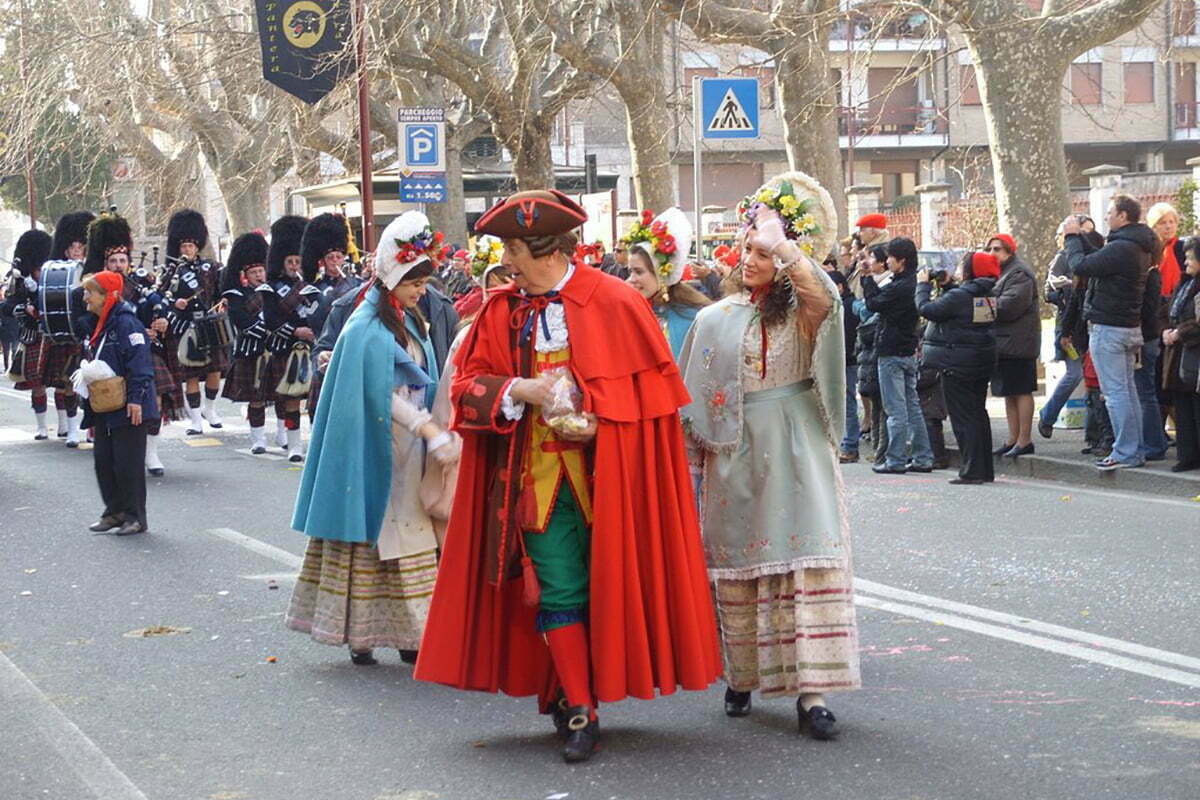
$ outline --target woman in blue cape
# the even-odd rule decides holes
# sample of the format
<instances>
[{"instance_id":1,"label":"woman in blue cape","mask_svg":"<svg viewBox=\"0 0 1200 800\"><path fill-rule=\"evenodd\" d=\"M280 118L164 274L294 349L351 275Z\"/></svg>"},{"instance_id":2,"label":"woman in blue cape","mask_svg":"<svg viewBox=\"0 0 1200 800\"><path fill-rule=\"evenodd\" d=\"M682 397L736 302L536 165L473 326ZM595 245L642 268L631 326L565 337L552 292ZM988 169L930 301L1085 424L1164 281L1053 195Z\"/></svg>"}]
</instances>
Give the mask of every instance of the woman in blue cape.
<instances>
[{"instance_id":1,"label":"woman in blue cape","mask_svg":"<svg viewBox=\"0 0 1200 800\"><path fill-rule=\"evenodd\" d=\"M680 209L672 207L655 218L650 211L644 211L640 220L622 240L629 246L629 283L650 302L668 341L673 355L678 359L685 338L700 308L709 305L709 299L697 289L682 280L685 262L692 243L692 227L686 215Z\"/></svg>"},{"instance_id":2,"label":"woman in blue cape","mask_svg":"<svg viewBox=\"0 0 1200 800\"><path fill-rule=\"evenodd\" d=\"M453 465L460 450L459 439L433 422L429 411L439 375L426 323L416 306L435 267L426 253L433 239L427 218L417 212L407 212L384 229L376 256L377 280L366 288L336 344L319 401L310 445L291 526L311 537L286 618L286 625L328 645L349 645L354 664L374 665L373 647L396 647L406 663L414 663L425 625L436 574L439 541L419 494L427 454L441 465Z\"/></svg>"}]
</instances>

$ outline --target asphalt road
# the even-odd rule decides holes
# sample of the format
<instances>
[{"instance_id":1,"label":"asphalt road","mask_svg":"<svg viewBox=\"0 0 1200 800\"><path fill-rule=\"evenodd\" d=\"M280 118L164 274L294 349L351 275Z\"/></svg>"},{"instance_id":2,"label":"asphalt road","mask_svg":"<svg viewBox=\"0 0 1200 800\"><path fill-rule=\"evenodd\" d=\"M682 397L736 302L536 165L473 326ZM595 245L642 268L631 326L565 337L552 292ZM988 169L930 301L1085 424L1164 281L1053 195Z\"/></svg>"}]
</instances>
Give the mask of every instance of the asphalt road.
<instances>
[{"instance_id":1,"label":"asphalt road","mask_svg":"<svg viewBox=\"0 0 1200 800\"><path fill-rule=\"evenodd\" d=\"M791 703L758 700L752 717L732 721L721 713L722 688L603 707L604 750L587 765L564 766L548 722L535 714L532 700L469 694L416 682L395 653L382 653L378 668L353 667L344 652L283 629L282 620L304 539L287 526L299 470L281 459L248 456L231 408L226 433L186 443L177 424L161 450L168 477L150 482L150 535L121 539L85 531L100 511L89 452L32 441L27 399L0 386L0 799L391 800L671 800L675 798L1090 798L1180 798L1200 797L1200 633L1196 587L1200 566L1200 503L1005 480L992 487L950 487L946 475L879 477L861 463L845 470L855 540L864 690L829 698L844 730L840 742L820 743L798 737ZM164 625L179 632L146 637L135 632Z\"/></svg>"}]
</instances>

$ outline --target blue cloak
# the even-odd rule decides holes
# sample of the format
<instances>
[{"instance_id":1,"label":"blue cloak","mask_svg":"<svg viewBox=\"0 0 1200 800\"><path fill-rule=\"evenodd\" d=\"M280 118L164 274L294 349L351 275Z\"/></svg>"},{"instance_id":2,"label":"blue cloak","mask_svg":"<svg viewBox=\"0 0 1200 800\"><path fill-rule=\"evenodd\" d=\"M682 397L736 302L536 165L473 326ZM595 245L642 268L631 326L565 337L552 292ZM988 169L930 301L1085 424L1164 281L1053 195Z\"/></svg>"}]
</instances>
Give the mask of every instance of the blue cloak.
<instances>
[{"instance_id":1,"label":"blue cloak","mask_svg":"<svg viewBox=\"0 0 1200 800\"><path fill-rule=\"evenodd\" d=\"M421 340L433 377L412 359L378 318L375 308L380 299L379 288L373 288L349 319L336 344L322 388L291 526L313 538L345 542L376 543L386 513L392 479L391 398L395 386L425 387L428 395L436 388L436 365L428 339Z\"/></svg>"}]
</instances>

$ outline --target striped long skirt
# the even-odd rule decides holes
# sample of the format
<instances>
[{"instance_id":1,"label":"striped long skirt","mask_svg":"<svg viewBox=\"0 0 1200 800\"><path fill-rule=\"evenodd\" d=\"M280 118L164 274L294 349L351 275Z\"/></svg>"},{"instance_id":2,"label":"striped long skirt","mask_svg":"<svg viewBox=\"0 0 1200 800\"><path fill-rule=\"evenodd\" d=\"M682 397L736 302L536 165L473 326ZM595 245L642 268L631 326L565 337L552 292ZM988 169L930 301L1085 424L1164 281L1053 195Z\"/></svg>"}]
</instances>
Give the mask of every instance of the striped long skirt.
<instances>
[{"instance_id":1,"label":"striped long skirt","mask_svg":"<svg viewBox=\"0 0 1200 800\"><path fill-rule=\"evenodd\" d=\"M851 573L842 569L806 569L748 579L718 579L715 584L715 597L727 684L736 691L759 690L764 698L857 689L861 684Z\"/></svg>"},{"instance_id":2,"label":"striped long skirt","mask_svg":"<svg viewBox=\"0 0 1200 800\"><path fill-rule=\"evenodd\" d=\"M418 649L428 615L437 569L436 549L382 562L374 545L310 539L285 620L287 627L308 634L316 641L334 646L347 645L354 650L377 648Z\"/></svg>"}]
</instances>

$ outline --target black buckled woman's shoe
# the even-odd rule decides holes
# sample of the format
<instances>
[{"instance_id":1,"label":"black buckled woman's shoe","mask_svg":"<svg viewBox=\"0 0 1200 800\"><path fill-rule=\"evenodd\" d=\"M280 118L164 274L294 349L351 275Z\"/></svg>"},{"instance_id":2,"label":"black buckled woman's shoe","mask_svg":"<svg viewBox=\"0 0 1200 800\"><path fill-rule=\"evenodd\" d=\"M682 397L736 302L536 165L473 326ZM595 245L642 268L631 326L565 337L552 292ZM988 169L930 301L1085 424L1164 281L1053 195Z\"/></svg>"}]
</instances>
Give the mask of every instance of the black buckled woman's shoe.
<instances>
[{"instance_id":1,"label":"black buckled woman's shoe","mask_svg":"<svg viewBox=\"0 0 1200 800\"><path fill-rule=\"evenodd\" d=\"M596 750L599 740L599 724L597 719L591 719L590 713L591 709L586 706L575 706L567 710L568 717L567 721L568 735L562 751L565 763L574 763L587 761Z\"/></svg>"},{"instance_id":2,"label":"black buckled woman's shoe","mask_svg":"<svg viewBox=\"0 0 1200 800\"><path fill-rule=\"evenodd\" d=\"M361 666L367 666L379 664L375 658L371 650L361 651L355 651L351 650L350 654L350 658L353 664Z\"/></svg>"},{"instance_id":3,"label":"black buckled woman's shoe","mask_svg":"<svg viewBox=\"0 0 1200 800\"><path fill-rule=\"evenodd\" d=\"M741 692L728 688L725 693L724 707L726 715L730 717L743 717L750 714L752 706L752 692Z\"/></svg>"},{"instance_id":4,"label":"black buckled woman's shoe","mask_svg":"<svg viewBox=\"0 0 1200 800\"><path fill-rule=\"evenodd\" d=\"M808 710L804 710L798 698L797 703L797 710L799 721L799 729L801 734L808 733L813 739L824 741L835 739L839 733L836 723L836 717L824 706L814 706Z\"/></svg>"}]
</instances>

